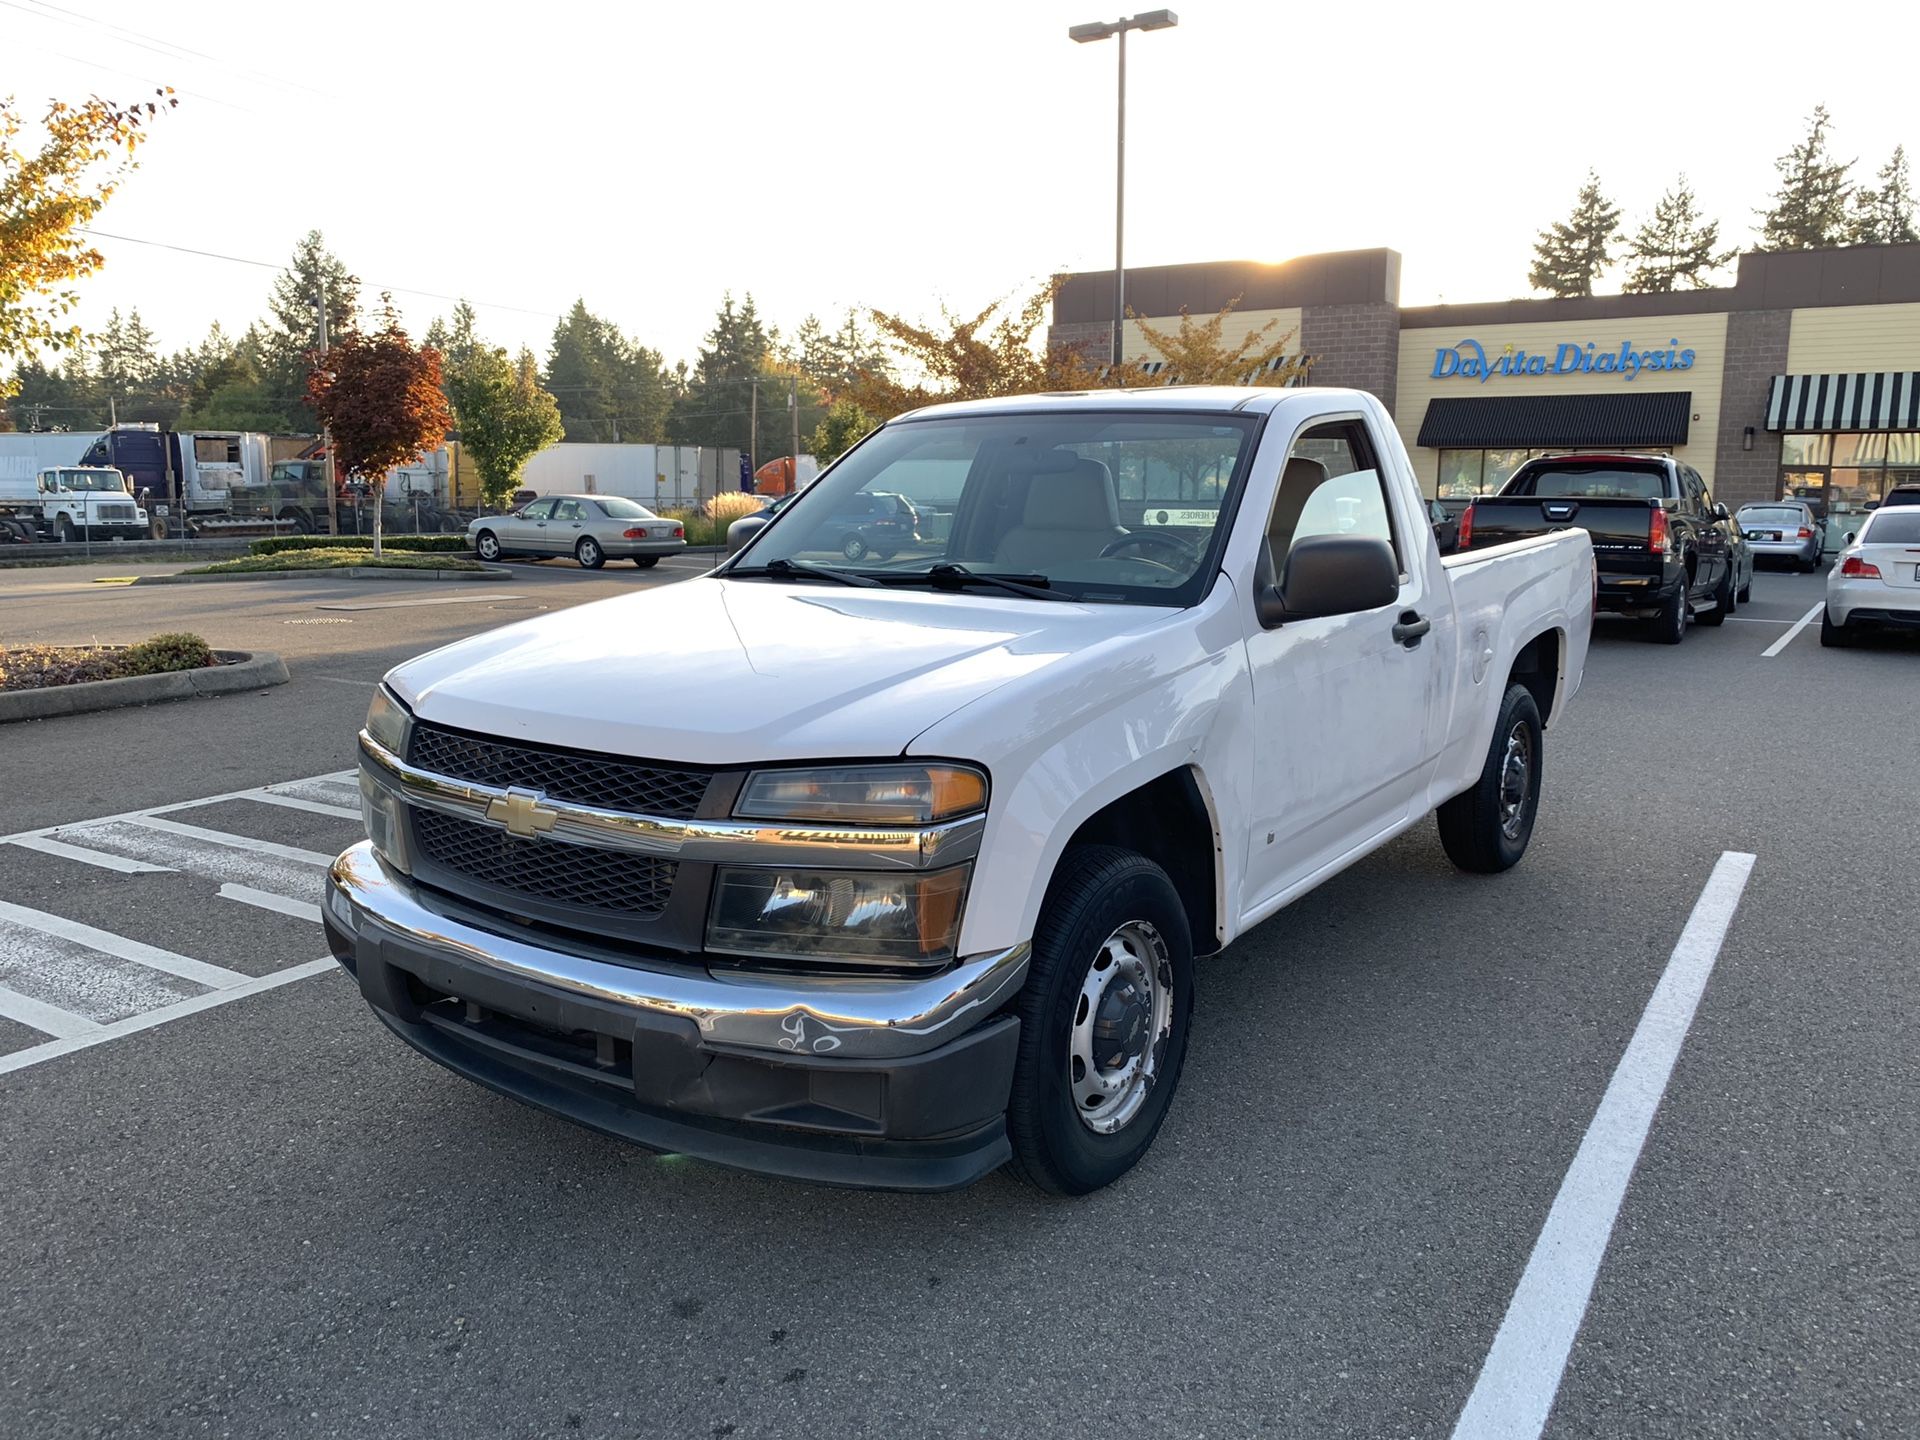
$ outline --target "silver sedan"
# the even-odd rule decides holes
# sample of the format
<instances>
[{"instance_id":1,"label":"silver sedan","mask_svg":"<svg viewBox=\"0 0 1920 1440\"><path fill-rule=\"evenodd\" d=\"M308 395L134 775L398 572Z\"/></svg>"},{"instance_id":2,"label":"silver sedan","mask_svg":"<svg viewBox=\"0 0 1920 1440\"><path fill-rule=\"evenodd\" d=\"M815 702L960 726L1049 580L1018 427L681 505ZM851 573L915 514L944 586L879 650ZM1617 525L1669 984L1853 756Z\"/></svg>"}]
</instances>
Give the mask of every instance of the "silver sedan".
<instances>
[{"instance_id":1,"label":"silver sedan","mask_svg":"<svg viewBox=\"0 0 1920 1440\"><path fill-rule=\"evenodd\" d=\"M1777 502L1745 505L1737 512L1734 523L1745 538L1755 558L1789 559L1796 567L1810 571L1817 568L1821 557L1821 525L1807 505L1797 500L1788 499Z\"/></svg>"},{"instance_id":2,"label":"silver sedan","mask_svg":"<svg viewBox=\"0 0 1920 1440\"><path fill-rule=\"evenodd\" d=\"M510 514L477 518L466 529L477 558L489 562L507 555L549 556L572 555L584 569L598 569L609 559L629 558L640 568L651 568L663 556L686 550L684 526L680 522L658 516L633 500L615 496L579 494L540 497Z\"/></svg>"}]
</instances>

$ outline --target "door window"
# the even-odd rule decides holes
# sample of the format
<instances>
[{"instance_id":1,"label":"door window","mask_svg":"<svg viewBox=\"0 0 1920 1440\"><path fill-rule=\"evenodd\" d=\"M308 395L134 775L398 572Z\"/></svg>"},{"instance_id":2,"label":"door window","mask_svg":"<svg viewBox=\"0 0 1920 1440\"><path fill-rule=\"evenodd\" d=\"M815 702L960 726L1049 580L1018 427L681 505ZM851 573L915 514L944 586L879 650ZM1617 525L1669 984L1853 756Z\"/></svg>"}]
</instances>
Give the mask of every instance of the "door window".
<instances>
[{"instance_id":1,"label":"door window","mask_svg":"<svg viewBox=\"0 0 1920 1440\"><path fill-rule=\"evenodd\" d=\"M582 517L580 503L573 500L560 500L554 503L553 518L557 521L579 521Z\"/></svg>"},{"instance_id":2,"label":"door window","mask_svg":"<svg viewBox=\"0 0 1920 1440\"><path fill-rule=\"evenodd\" d=\"M538 500L527 506L520 512L521 518L532 521L545 521L550 517L555 503L551 500Z\"/></svg>"},{"instance_id":3,"label":"door window","mask_svg":"<svg viewBox=\"0 0 1920 1440\"><path fill-rule=\"evenodd\" d=\"M1297 440L1283 473L1267 532L1276 577L1284 577L1286 564L1294 546L1304 540L1328 535L1379 539L1395 549L1396 561L1404 568L1380 471L1363 425L1357 421L1340 421L1312 428Z\"/></svg>"}]
</instances>

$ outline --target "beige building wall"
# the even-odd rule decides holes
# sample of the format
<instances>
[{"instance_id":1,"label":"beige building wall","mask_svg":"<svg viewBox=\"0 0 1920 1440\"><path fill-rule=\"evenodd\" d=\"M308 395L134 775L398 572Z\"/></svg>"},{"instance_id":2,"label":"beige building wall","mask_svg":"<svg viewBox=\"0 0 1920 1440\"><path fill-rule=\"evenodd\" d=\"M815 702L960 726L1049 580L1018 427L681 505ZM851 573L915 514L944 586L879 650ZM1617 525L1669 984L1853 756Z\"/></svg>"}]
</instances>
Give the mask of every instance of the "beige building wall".
<instances>
[{"instance_id":1,"label":"beige building wall","mask_svg":"<svg viewBox=\"0 0 1920 1440\"><path fill-rule=\"evenodd\" d=\"M1439 397L1492 397L1505 395L1625 393L1635 389L1691 392L1689 443L1673 453L1696 468L1712 488L1726 347L1727 315L1709 314L1564 321L1540 324L1491 325L1456 329L1405 329L1401 330L1395 419L1426 494L1433 495L1438 480L1438 450L1417 448L1415 442L1430 400ZM1636 351L1670 348L1669 341L1696 353L1691 369L1673 372L1643 371L1631 379L1615 374L1575 374L1508 377L1497 375L1486 381L1464 377L1434 378L1435 352L1470 338L1479 342L1493 363L1510 347L1553 359L1561 343L1595 344L1597 351L1613 350L1630 341Z\"/></svg>"},{"instance_id":2,"label":"beige building wall","mask_svg":"<svg viewBox=\"0 0 1920 1440\"><path fill-rule=\"evenodd\" d=\"M1291 334L1286 353L1297 354L1301 351L1302 309L1294 308L1243 312L1235 311L1222 324L1222 341L1228 345L1236 345L1262 326L1271 323L1273 327L1263 343L1274 343ZM1155 359L1160 353L1148 341L1139 324L1130 320L1125 327L1123 354L1130 360L1142 356ZM1178 329L1180 317L1175 315L1170 317L1147 316L1148 321L1164 333ZM1202 322L1210 317L1202 315L1193 317Z\"/></svg>"},{"instance_id":3,"label":"beige building wall","mask_svg":"<svg viewBox=\"0 0 1920 1440\"><path fill-rule=\"evenodd\" d=\"M1792 312L1788 356L1788 374L1813 374L1920 370L1920 303L1801 308Z\"/></svg>"}]
</instances>

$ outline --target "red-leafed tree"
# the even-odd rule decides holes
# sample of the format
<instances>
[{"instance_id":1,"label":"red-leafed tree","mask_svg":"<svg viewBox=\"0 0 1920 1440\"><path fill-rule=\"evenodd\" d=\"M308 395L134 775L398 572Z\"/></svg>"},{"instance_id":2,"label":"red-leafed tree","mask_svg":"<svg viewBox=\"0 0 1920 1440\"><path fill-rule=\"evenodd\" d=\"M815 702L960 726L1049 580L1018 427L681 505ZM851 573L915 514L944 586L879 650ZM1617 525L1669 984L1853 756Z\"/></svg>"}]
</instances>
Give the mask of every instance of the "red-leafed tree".
<instances>
[{"instance_id":1,"label":"red-leafed tree","mask_svg":"<svg viewBox=\"0 0 1920 1440\"><path fill-rule=\"evenodd\" d=\"M374 499L373 554L382 554L382 515L386 472L415 462L441 444L453 421L442 383L442 355L432 346L415 346L403 330L388 298L384 297L379 331L346 333L324 353L316 355L307 384L307 401L331 433L336 466L368 488Z\"/></svg>"}]
</instances>

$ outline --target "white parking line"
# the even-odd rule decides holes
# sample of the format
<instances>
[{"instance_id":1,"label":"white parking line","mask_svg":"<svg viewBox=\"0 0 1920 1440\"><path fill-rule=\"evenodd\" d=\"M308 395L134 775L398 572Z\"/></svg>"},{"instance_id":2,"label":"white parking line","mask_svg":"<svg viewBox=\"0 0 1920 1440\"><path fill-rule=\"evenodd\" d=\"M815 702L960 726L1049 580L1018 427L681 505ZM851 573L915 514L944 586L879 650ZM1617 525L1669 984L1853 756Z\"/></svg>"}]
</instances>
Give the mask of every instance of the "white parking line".
<instances>
[{"instance_id":1,"label":"white parking line","mask_svg":"<svg viewBox=\"0 0 1920 1440\"><path fill-rule=\"evenodd\" d=\"M317 903L299 900L244 885L225 883L220 886L217 896L296 918L308 920L316 924L320 923L321 913Z\"/></svg>"},{"instance_id":2,"label":"white parking line","mask_svg":"<svg viewBox=\"0 0 1920 1440\"><path fill-rule=\"evenodd\" d=\"M331 956L248 980L244 985L213 991L95 1028L87 1033L57 1039L0 1056L0 1076L178 1019L221 1005L338 968Z\"/></svg>"},{"instance_id":3,"label":"white parking line","mask_svg":"<svg viewBox=\"0 0 1920 1440\"><path fill-rule=\"evenodd\" d=\"M359 809L277 793L271 790L262 790L249 793L242 798L250 801L357 821L363 817Z\"/></svg>"},{"instance_id":4,"label":"white parking line","mask_svg":"<svg viewBox=\"0 0 1920 1440\"><path fill-rule=\"evenodd\" d=\"M243 984L250 978L238 972L183 956L69 919L0 900L0 919L40 933L63 938L97 951L212 988L227 989Z\"/></svg>"},{"instance_id":5,"label":"white parking line","mask_svg":"<svg viewBox=\"0 0 1920 1440\"><path fill-rule=\"evenodd\" d=\"M172 867L148 863L74 845L45 836L30 835L7 842L20 847L126 874L155 873L174 873Z\"/></svg>"},{"instance_id":6,"label":"white parking line","mask_svg":"<svg viewBox=\"0 0 1920 1440\"><path fill-rule=\"evenodd\" d=\"M332 865L334 856L299 848L170 820L150 814L126 817L126 823L230 848L248 850L286 860L324 867ZM234 798L251 798L249 793Z\"/></svg>"},{"instance_id":7,"label":"white parking line","mask_svg":"<svg viewBox=\"0 0 1920 1440\"><path fill-rule=\"evenodd\" d=\"M1773 658L1782 652L1826 607L1823 599L1801 617L1788 631L1763 652L1763 658Z\"/></svg>"},{"instance_id":8,"label":"white parking line","mask_svg":"<svg viewBox=\"0 0 1920 1440\"><path fill-rule=\"evenodd\" d=\"M1623 1055L1558 1192L1475 1385L1452 1433L1454 1440L1537 1440L1546 1424L1631 1176L1756 859L1748 853L1724 852L1715 866Z\"/></svg>"},{"instance_id":9,"label":"white parking line","mask_svg":"<svg viewBox=\"0 0 1920 1440\"><path fill-rule=\"evenodd\" d=\"M0 1017L26 1026L61 1040L81 1039L97 1034L103 1027L95 1021L20 993L5 986L0 986Z\"/></svg>"}]
</instances>

